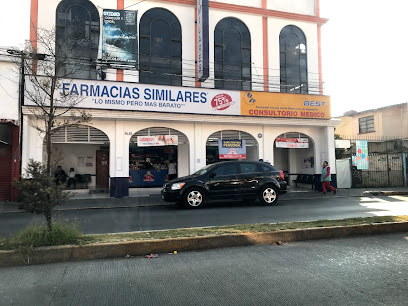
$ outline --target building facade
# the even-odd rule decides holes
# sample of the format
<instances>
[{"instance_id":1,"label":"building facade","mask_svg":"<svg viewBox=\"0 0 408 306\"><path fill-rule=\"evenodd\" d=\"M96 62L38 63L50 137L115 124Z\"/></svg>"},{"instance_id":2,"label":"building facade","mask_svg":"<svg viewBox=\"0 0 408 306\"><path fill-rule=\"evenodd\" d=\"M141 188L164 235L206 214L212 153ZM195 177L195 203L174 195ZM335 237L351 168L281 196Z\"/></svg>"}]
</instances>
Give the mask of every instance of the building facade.
<instances>
[{"instance_id":1,"label":"building facade","mask_svg":"<svg viewBox=\"0 0 408 306\"><path fill-rule=\"evenodd\" d=\"M380 108L357 112L346 116L338 117L341 121L336 128L336 134L343 135L347 138L352 138L356 139L365 137L370 138L399 139L408 140L408 103L402 103L400 104L392 105Z\"/></svg>"},{"instance_id":2,"label":"building facade","mask_svg":"<svg viewBox=\"0 0 408 306\"><path fill-rule=\"evenodd\" d=\"M13 181L19 177L20 171L19 120L19 79L18 68L15 64L12 57L7 53L8 47L0 47L0 110L1 108L0 117L0 201L16 201L16 191L13 185Z\"/></svg>"},{"instance_id":3,"label":"building facade","mask_svg":"<svg viewBox=\"0 0 408 306\"><path fill-rule=\"evenodd\" d=\"M109 188L112 197L127 196L129 186L157 186L163 183L168 173L166 167L172 160L177 166L177 176L188 175L217 160L228 158L262 159L285 171L291 180L298 174L320 174L320 164L325 160L334 165L334 131L337 121L330 118L330 97L323 95L320 48L320 28L327 20L320 17L318 0L193 1L189 0L138 1L110 0L31 0L31 40L38 53L46 53L37 42L40 28L56 28L56 49L63 48L69 34L76 33L81 40L71 58L86 59L88 64L69 79L63 79L59 94L82 97L77 107L88 111L93 120L85 125L64 128L53 135L53 151L66 172L72 166L79 174L90 174L90 188ZM40 161L44 160L44 139L33 127L36 123L33 114L36 105L27 99L23 108L23 142L22 163L24 168L30 158ZM227 154L221 154L224 149L228 149Z\"/></svg>"}]
</instances>

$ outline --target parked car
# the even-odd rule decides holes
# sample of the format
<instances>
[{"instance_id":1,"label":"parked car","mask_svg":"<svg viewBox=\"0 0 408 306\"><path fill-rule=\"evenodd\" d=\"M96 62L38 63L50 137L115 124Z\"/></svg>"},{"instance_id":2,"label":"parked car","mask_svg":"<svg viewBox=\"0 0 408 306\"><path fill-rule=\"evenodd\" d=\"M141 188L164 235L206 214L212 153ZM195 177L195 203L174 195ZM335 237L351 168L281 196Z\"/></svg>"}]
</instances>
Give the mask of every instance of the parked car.
<instances>
[{"instance_id":1,"label":"parked car","mask_svg":"<svg viewBox=\"0 0 408 306\"><path fill-rule=\"evenodd\" d=\"M278 170L267 162L237 161L226 161L208 165L195 173L191 175L175 179L165 184L161 192L164 201L181 203L190 208L198 208L203 206L208 201L243 199L258 199L264 205L276 204L279 194L287 192L287 183L284 179L283 172Z\"/></svg>"}]
</instances>

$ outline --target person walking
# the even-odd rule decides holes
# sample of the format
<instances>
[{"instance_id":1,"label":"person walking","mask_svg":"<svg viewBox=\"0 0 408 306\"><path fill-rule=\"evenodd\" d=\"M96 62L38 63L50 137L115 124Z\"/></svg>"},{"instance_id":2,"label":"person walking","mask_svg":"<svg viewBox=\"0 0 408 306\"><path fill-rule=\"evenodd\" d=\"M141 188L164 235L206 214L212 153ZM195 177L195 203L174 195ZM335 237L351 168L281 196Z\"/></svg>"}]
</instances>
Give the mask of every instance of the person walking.
<instances>
[{"instance_id":1,"label":"person walking","mask_svg":"<svg viewBox=\"0 0 408 306\"><path fill-rule=\"evenodd\" d=\"M324 161L323 164L322 172L321 177L321 181L323 190L323 194L326 194L326 189L328 189L334 192L335 195L336 193L336 189L330 185L331 179L330 168L327 161Z\"/></svg>"},{"instance_id":2,"label":"person walking","mask_svg":"<svg viewBox=\"0 0 408 306\"><path fill-rule=\"evenodd\" d=\"M175 179L177 176L176 163L171 160L168 166L168 172L169 180Z\"/></svg>"}]
</instances>

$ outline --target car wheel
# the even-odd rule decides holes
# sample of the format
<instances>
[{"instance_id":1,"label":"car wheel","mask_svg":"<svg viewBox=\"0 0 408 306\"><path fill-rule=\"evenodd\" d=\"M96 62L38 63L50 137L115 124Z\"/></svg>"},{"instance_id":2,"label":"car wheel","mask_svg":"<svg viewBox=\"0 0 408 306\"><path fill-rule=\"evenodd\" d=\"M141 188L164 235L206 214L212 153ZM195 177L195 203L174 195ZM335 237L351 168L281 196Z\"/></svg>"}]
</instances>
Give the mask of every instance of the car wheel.
<instances>
[{"instance_id":1,"label":"car wheel","mask_svg":"<svg viewBox=\"0 0 408 306\"><path fill-rule=\"evenodd\" d=\"M261 189L261 191L259 197L261 204L266 205L270 205L277 202L278 198L278 193L276 187L270 186L266 186Z\"/></svg>"},{"instance_id":2,"label":"car wheel","mask_svg":"<svg viewBox=\"0 0 408 306\"><path fill-rule=\"evenodd\" d=\"M185 207L190 208L199 208L205 205L205 196L203 191L199 188L190 188L184 193L184 197L183 198Z\"/></svg>"}]
</instances>

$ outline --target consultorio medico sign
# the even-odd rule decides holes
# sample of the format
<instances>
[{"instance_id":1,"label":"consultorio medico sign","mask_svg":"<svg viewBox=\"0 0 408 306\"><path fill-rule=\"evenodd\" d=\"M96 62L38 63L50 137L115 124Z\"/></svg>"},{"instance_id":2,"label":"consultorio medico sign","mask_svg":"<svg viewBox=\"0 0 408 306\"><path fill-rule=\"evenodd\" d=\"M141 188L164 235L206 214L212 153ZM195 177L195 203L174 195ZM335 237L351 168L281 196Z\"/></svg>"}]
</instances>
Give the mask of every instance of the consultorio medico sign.
<instances>
[{"instance_id":1,"label":"consultorio medico sign","mask_svg":"<svg viewBox=\"0 0 408 306\"><path fill-rule=\"evenodd\" d=\"M330 96L288 94L250 91L252 92L222 90L214 89L151 85L147 84L103 81L81 80L62 80L56 95L67 95L79 98L76 107L84 108L135 111L143 111L219 115L235 115L263 117L279 117L325 119L331 119L330 104ZM35 105L31 100L25 98L25 105Z\"/></svg>"}]
</instances>

